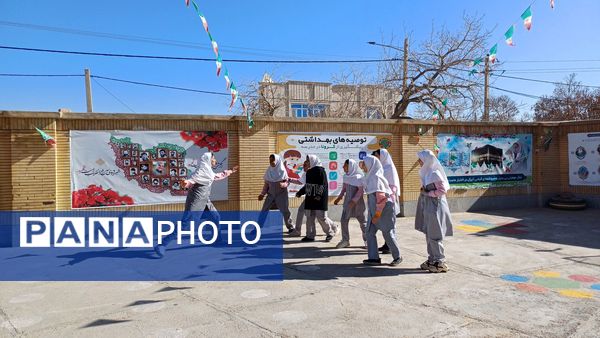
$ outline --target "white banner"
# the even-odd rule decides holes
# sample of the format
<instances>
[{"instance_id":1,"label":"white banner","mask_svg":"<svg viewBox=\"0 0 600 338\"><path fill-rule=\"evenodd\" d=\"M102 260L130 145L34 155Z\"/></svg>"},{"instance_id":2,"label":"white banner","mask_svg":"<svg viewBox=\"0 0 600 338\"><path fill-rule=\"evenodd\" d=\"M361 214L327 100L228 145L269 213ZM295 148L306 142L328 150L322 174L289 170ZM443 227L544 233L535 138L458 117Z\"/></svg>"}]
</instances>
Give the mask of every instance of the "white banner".
<instances>
[{"instance_id":1,"label":"white banner","mask_svg":"<svg viewBox=\"0 0 600 338\"><path fill-rule=\"evenodd\" d=\"M283 158L289 178L299 179L303 173L303 163L308 154L314 154L321 160L326 171L329 185L329 196L338 196L343 186L342 178L344 174L343 165L346 159L362 160L366 155L377 149L391 147L391 134L376 135L354 134L299 134L279 133L277 141L277 153ZM291 183L288 189L290 198L303 186Z\"/></svg>"},{"instance_id":2,"label":"white banner","mask_svg":"<svg viewBox=\"0 0 600 338\"><path fill-rule=\"evenodd\" d=\"M70 131L71 186L72 208L103 207L125 205L144 205L185 202L187 192L183 187L183 181L192 174L201 155L208 151L213 151L218 163L215 172L224 171L228 166L227 134L223 131L211 132L187 131ZM216 200L224 200L228 198L227 179L220 181L215 181L212 188L211 199Z\"/></svg>"},{"instance_id":3,"label":"white banner","mask_svg":"<svg viewBox=\"0 0 600 338\"><path fill-rule=\"evenodd\" d=\"M600 132L592 132L588 133L568 133L569 171L569 184L583 186L600 186Z\"/></svg>"}]
</instances>

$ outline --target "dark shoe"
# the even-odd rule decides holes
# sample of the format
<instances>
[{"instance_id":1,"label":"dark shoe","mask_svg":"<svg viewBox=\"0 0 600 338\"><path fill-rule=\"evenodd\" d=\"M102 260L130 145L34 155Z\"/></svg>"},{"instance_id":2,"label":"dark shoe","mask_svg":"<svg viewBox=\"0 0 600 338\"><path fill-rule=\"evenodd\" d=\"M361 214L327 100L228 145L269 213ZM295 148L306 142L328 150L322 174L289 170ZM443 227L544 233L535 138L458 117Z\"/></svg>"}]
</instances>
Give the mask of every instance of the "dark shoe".
<instances>
[{"instance_id":1,"label":"dark shoe","mask_svg":"<svg viewBox=\"0 0 600 338\"><path fill-rule=\"evenodd\" d=\"M164 257L166 250L165 246L163 245L156 245L154 248L154 250L158 257L160 258Z\"/></svg>"},{"instance_id":2,"label":"dark shoe","mask_svg":"<svg viewBox=\"0 0 600 338\"><path fill-rule=\"evenodd\" d=\"M444 273L449 271L449 270L446 264L442 262L435 262L429 266L429 271L433 273Z\"/></svg>"},{"instance_id":3,"label":"dark shoe","mask_svg":"<svg viewBox=\"0 0 600 338\"><path fill-rule=\"evenodd\" d=\"M381 265L381 259L365 259L367 260L363 260L363 264L368 265L374 266L379 265Z\"/></svg>"},{"instance_id":4,"label":"dark shoe","mask_svg":"<svg viewBox=\"0 0 600 338\"><path fill-rule=\"evenodd\" d=\"M327 235L325 239L326 242L330 242L333 238L333 236L331 235Z\"/></svg>"},{"instance_id":5,"label":"dark shoe","mask_svg":"<svg viewBox=\"0 0 600 338\"><path fill-rule=\"evenodd\" d=\"M396 266L400 264L403 260L403 259L400 255L400 257L393 260L390 264L392 266Z\"/></svg>"},{"instance_id":6,"label":"dark shoe","mask_svg":"<svg viewBox=\"0 0 600 338\"><path fill-rule=\"evenodd\" d=\"M294 232L296 230L293 228L288 228L288 234L290 234Z\"/></svg>"},{"instance_id":7,"label":"dark shoe","mask_svg":"<svg viewBox=\"0 0 600 338\"><path fill-rule=\"evenodd\" d=\"M313 238L305 237L300 240L303 242L313 242L316 240Z\"/></svg>"},{"instance_id":8,"label":"dark shoe","mask_svg":"<svg viewBox=\"0 0 600 338\"><path fill-rule=\"evenodd\" d=\"M386 245L388 244L385 244L377 250L383 254L390 254L390 250L388 246Z\"/></svg>"},{"instance_id":9,"label":"dark shoe","mask_svg":"<svg viewBox=\"0 0 600 338\"><path fill-rule=\"evenodd\" d=\"M427 260L420 265L420 269L425 270L429 270L429 267L433 264L428 260Z\"/></svg>"}]
</instances>

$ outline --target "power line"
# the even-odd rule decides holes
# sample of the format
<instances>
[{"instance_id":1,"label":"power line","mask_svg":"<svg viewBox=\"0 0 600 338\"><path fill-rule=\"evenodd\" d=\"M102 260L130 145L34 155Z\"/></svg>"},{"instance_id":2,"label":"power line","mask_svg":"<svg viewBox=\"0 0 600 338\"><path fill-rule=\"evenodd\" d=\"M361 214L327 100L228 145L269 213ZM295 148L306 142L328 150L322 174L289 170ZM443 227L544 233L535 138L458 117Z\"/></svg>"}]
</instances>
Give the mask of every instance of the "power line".
<instances>
[{"instance_id":1,"label":"power line","mask_svg":"<svg viewBox=\"0 0 600 338\"><path fill-rule=\"evenodd\" d=\"M215 58L199 58L187 57L165 56L131 54L106 53L74 51L49 49L4 46L0 45L0 49L41 52L78 55L112 57L133 58L170 60L193 61L215 62ZM376 59L354 60L260 60L238 59L223 59L222 62L239 63L274 63L297 64L326 64L349 63L373 63L399 61L402 59L396 58L390 58L388 59Z\"/></svg>"},{"instance_id":2,"label":"power line","mask_svg":"<svg viewBox=\"0 0 600 338\"><path fill-rule=\"evenodd\" d=\"M92 78L102 79L112 81L132 84L139 85L154 87L183 91L200 93L207 94L226 96L231 96L231 94L229 93L218 92L202 90L187 88L163 85L143 82L127 80L114 78L95 75L91 75Z\"/></svg>"},{"instance_id":3,"label":"power line","mask_svg":"<svg viewBox=\"0 0 600 338\"><path fill-rule=\"evenodd\" d=\"M596 89L600 89L600 86L587 85L581 84L571 84L560 82L542 80L534 79L519 77L505 75L491 74L492 76L511 79L526 81L532 82L545 83L556 85L566 85L564 86L572 85L582 87L592 88Z\"/></svg>"},{"instance_id":4,"label":"power line","mask_svg":"<svg viewBox=\"0 0 600 338\"><path fill-rule=\"evenodd\" d=\"M0 21L0 25L16 28L21 28L69 34L95 37L119 40L165 45L187 48L207 50L212 50L212 48L201 46L196 42L156 38L143 36L133 35L116 34L101 32L68 28L15 22L5 21ZM225 51L229 51L235 53L253 55L270 56L267 54L243 52L246 51L270 52L287 54L332 56L339 57L340 55L313 53L267 49L253 48L225 45L218 45Z\"/></svg>"},{"instance_id":5,"label":"power line","mask_svg":"<svg viewBox=\"0 0 600 338\"><path fill-rule=\"evenodd\" d=\"M0 76L9 77L82 77L85 75L81 74L24 74L4 73L0 73Z\"/></svg>"},{"instance_id":6,"label":"power line","mask_svg":"<svg viewBox=\"0 0 600 338\"><path fill-rule=\"evenodd\" d=\"M99 81L94 78L92 78L96 84L97 84L103 89L110 95L124 106L132 112L135 113L137 112L132 109L132 108L110 91L99 82L101 81Z\"/></svg>"}]
</instances>

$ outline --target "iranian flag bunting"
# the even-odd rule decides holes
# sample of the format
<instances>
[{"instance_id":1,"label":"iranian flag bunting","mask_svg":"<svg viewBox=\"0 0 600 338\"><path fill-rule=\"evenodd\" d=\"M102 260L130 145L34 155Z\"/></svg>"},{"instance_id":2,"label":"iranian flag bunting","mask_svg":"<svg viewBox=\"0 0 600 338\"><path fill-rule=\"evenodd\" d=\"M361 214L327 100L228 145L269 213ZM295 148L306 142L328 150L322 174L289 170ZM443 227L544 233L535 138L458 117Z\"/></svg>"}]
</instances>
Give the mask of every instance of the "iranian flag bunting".
<instances>
[{"instance_id":1,"label":"iranian flag bunting","mask_svg":"<svg viewBox=\"0 0 600 338\"><path fill-rule=\"evenodd\" d=\"M509 29L504 33L506 43L510 46L514 46L513 38L514 32L514 25L511 25Z\"/></svg>"},{"instance_id":2,"label":"iranian flag bunting","mask_svg":"<svg viewBox=\"0 0 600 338\"><path fill-rule=\"evenodd\" d=\"M496 44L490 49L489 54L489 60L491 63L495 63L496 62L497 50L498 45Z\"/></svg>"},{"instance_id":3,"label":"iranian flag bunting","mask_svg":"<svg viewBox=\"0 0 600 338\"><path fill-rule=\"evenodd\" d=\"M521 17L523 20L524 25L527 30L530 30L532 25L532 16L531 7L528 7L523 13L521 16Z\"/></svg>"}]
</instances>

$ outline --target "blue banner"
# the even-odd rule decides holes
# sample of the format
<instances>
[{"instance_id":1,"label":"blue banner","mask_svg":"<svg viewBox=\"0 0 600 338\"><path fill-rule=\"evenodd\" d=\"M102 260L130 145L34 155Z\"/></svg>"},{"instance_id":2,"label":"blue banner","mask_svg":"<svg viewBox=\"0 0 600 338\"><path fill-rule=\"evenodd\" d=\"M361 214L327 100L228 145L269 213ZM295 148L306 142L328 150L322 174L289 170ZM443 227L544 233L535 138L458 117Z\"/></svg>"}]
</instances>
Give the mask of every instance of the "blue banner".
<instances>
[{"instance_id":1,"label":"blue banner","mask_svg":"<svg viewBox=\"0 0 600 338\"><path fill-rule=\"evenodd\" d=\"M142 212L75 211L71 212L0 212L0 234L3 244L0 248L0 280L5 281L270 281L283 280L283 264L282 243L283 221L280 213L276 211L265 213L243 211L237 212Z\"/></svg>"}]
</instances>

